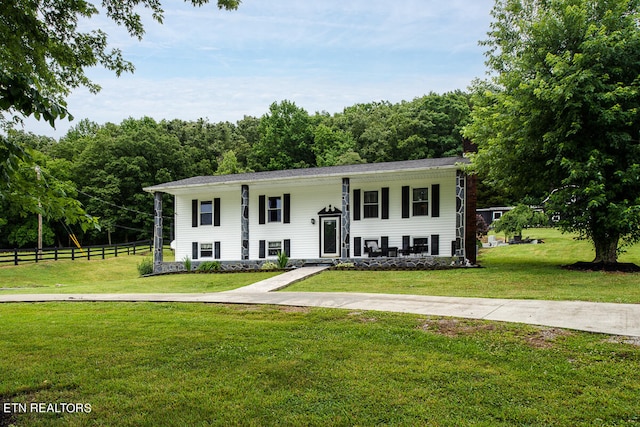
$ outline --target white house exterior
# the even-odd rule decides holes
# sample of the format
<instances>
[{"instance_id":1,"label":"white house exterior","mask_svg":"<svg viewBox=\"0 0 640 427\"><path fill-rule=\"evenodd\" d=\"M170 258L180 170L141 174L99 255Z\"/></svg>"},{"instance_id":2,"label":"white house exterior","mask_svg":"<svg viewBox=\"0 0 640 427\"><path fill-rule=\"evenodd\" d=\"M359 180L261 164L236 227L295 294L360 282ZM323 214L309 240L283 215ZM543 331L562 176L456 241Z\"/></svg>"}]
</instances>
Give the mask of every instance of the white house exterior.
<instances>
[{"instance_id":1,"label":"white house exterior","mask_svg":"<svg viewBox=\"0 0 640 427\"><path fill-rule=\"evenodd\" d=\"M224 261L276 259L279 251L284 251L292 260L347 259L381 256L387 257L418 256L441 257L465 257L466 178L459 165L468 161L461 157L289 170L217 176L203 176L147 187L145 191L156 194L156 230L162 230L162 192L175 197L175 260L190 258L195 261L219 260ZM156 247L162 246L162 237L156 233ZM156 262L161 261L161 251L156 248Z\"/></svg>"}]
</instances>

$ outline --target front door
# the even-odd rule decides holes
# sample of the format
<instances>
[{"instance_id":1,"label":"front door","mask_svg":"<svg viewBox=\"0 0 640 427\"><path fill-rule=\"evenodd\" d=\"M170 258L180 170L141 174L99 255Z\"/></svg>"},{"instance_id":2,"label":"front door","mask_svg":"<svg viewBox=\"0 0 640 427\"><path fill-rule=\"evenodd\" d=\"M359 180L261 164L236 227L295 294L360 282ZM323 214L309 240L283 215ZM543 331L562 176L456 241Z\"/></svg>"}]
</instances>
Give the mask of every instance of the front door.
<instances>
[{"instance_id":1,"label":"front door","mask_svg":"<svg viewBox=\"0 0 640 427\"><path fill-rule=\"evenodd\" d=\"M322 217L320 226L321 242L321 257L339 257L339 217Z\"/></svg>"}]
</instances>

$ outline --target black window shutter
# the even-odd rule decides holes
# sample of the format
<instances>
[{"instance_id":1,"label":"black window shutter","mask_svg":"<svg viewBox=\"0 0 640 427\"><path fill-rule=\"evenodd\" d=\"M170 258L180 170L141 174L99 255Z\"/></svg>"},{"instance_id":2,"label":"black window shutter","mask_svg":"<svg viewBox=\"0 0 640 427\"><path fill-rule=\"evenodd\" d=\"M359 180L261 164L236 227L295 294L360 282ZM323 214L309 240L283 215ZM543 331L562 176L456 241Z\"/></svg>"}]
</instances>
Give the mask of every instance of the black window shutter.
<instances>
[{"instance_id":1,"label":"black window shutter","mask_svg":"<svg viewBox=\"0 0 640 427\"><path fill-rule=\"evenodd\" d=\"M291 255L291 248L290 239L285 239L284 242L284 252L287 257L290 257Z\"/></svg>"},{"instance_id":2,"label":"black window shutter","mask_svg":"<svg viewBox=\"0 0 640 427\"><path fill-rule=\"evenodd\" d=\"M354 240L354 256L358 257L361 256L362 252L362 241L361 237L355 237Z\"/></svg>"},{"instance_id":3,"label":"black window shutter","mask_svg":"<svg viewBox=\"0 0 640 427\"><path fill-rule=\"evenodd\" d=\"M214 258L216 259L220 259L221 257L221 242L217 241L219 242L214 242Z\"/></svg>"},{"instance_id":4,"label":"black window shutter","mask_svg":"<svg viewBox=\"0 0 640 427\"><path fill-rule=\"evenodd\" d=\"M382 219L389 219L389 188L387 187L381 189L382 203Z\"/></svg>"},{"instance_id":5,"label":"black window shutter","mask_svg":"<svg viewBox=\"0 0 640 427\"><path fill-rule=\"evenodd\" d=\"M192 200L192 227L197 227L198 225L198 201L199 200L196 199Z\"/></svg>"},{"instance_id":6,"label":"black window shutter","mask_svg":"<svg viewBox=\"0 0 640 427\"><path fill-rule=\"evenodd\" d=\"M259 258L265 258L266 246L266 241L264 240L260 240L259 243Z\"/></svg>"},{"instance_id":7,"label":"black window shutter","mask_svg":"<svg viewBox=\"0 0 640 427\"><path fill-rule=\"evenodd\" d=\"M402 189L402 218L409 218L410 216L410 187L408 186L403 186Z\"/></svg>"},{"instance_id":8,"label":"black window shutter","mask_svg":"<svg viewBox=\"0 0 640 427\"><path fill-rule=\"evenodd\" d=\"M354 189L353 194L353 219L356 220L360 220L361 218L361 190L357 189Z\"/></svg>"},{"instance_id":9,"label":"black window shutter","mask_svg":"<svg viewBox=\"0 0 640 427\"><path fill-rule=\"evenodd\" d=\"M221 205L221 199L219 198L215 198L214 201L214 213L213 211L214 219L214 226L220 226Z\"/></svg>"},{"instance_id":10,"label":"black window shutter","mask_svg":"<svg viewBox=\"0 0 640 427\"><path fill-rule=\"evenodd\" d=\"M381 239L381 248L388 249L389 245L389 237L387 236L382 236Z\"/></svg>"},{"instance_id":11,"label":"black window shutter","mask_svg":"<svg viewBox=\"0 0 640 427\"><path fill-rule=\"evenodd\" d=\"M439 235L431 235L431 255L439 255Z\"/></svg>"},{"instance_id":12,"label":"black window shutter","mask_svg":"<svg viewBox=\"0 0 640 427\"><path fill-rule=\"evenodd\" d=\"M283 223L290 223L290 194L284 194L283 201Z\"/></svg>"},{"instance_id":13,"label":"black window shutter","mask_svg":"<svg viewBox=\"0 0 640 427\"><path fill-rule=\"evenodd\" d=\"M260 195L259 198L259 224L265 224L266 220L266 196L264 195Z\"/></svg>"},{"instance_id":14,"label":"black window shutter","mask_svg":"<svg viewBox=\"0 0 640 427\"><path fill-rule=\"evenodd\" d=\"M432 199L431 203L432 211L432 217L439 217L440 215L440 184L434 184L431 189L432 193L431 197Z\"/></svg>"},{"instance_id":15,"label":"black window shutter","mask_svg":"<svg viewBox=\"0 0 640 427\"><path fill-rule=\"evenodd\" d=\"M198 242L192 242L192 259L194 260L198 259L199 252L198 254L199 245Z\"/></svg>"}]
</instances>

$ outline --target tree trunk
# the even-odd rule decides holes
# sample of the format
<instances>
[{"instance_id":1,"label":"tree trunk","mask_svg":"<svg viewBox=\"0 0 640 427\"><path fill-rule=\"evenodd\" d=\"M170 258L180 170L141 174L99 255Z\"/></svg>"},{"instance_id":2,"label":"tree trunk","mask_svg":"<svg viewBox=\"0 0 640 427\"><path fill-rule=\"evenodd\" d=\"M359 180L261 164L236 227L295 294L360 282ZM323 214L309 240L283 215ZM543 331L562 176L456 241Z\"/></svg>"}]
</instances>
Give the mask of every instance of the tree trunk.
<instances>
[{"instance_id":1,"label":"tree trunk","mask_svg":"<svg viewBox=\"0 0 640 427\"><path fill-rule=\"evenodd\" d=\"M596 254L593 263L605 263L612 264L617 262L619 235L613 236L598 236L593 238L593 242L595 249Z\"/></svg>"}]
</instances>

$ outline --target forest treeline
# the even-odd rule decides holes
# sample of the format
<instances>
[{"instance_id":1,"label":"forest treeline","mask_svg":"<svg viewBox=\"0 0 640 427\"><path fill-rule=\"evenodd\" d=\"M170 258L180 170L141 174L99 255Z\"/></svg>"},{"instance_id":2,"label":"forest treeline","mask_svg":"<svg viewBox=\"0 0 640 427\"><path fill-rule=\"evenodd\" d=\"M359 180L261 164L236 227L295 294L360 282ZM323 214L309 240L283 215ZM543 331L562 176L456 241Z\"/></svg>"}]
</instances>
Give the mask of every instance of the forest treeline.
<instances>
[{"instance_id":1,"label":"forest treeline","mask_svg":"<svg viewBox=\"0 0 640 427\"><path fill-rule=\"evenodd\" d=\"M195 176L362 163L371 163L458 155L462 154L461 130L469 121L471 107L469 94L459 91L442 94L431 94L398 103L378 102L353 105L336 114L320 113L311 114L289 101L273 103L261 118L247 116L235 123L225 122L170 120L156 121L150 118L127 119L119 124L97 124L87 120L81 121L59 140L11 130L7 138L16 139L32 150L33 156L42 171L40 185L46 185L78 199L90 215L99 218L100 229L83 232L71 229L61 221L45 217L44 246L69 246L68 234L73 231L84 244L119 243L151 237L153 222L153 199L141 188L156 184ZM31 247L36 244L36 217L24 217L19 207L0 199L0 247ZM164 214L168 228L173 217L172 199L166 195ZM36 179L34 170L24 168L23 179Z\"/></svg>"}]
</instances>

